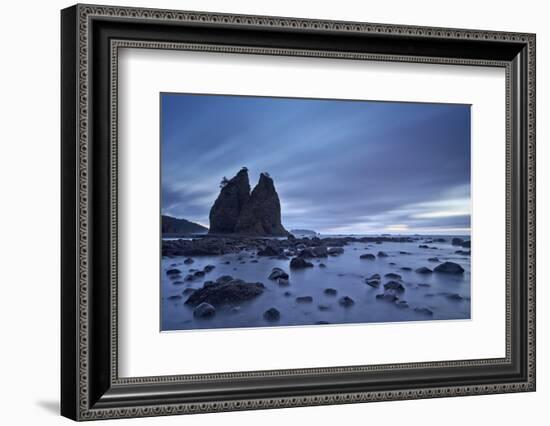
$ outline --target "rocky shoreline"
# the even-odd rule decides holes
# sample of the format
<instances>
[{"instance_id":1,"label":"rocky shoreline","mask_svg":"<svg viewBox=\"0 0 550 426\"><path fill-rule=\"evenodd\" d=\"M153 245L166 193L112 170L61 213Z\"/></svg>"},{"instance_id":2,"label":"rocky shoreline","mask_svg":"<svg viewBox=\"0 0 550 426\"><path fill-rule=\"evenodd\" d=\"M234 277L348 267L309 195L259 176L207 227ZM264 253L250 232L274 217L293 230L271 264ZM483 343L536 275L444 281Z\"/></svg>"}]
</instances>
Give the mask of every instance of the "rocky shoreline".
<instances>
[{"instance_id":1,"label":"rocky shoreline","mask_svg":"<svg viewBox=\"0 0 550 426\"><path fill-rule=\"evenodd\" d=\"M185 305L191 307L195 318L201 320L214 317L221 307L238 313L242 303L256 299L267 290L266 283L273 283L280 287L292 287L291 271L307 270L314 267L326 268L326 259L337 258L347 252L366 264L378 260L386 260L389 256L387 252L377 248L388 243L401 243L414 244L420 252L425 253L426 265L414 268L403 266L399 270L421 277L435 275L462 275L465 269L458 263L433 256L441 243L458 248L455 253L466 258L470 255L470 241L457 238L428 238L420 236L315 237L296 238L292 235L279 239L233 235L211 235L190 239L162 240L162 256L167 259L184 258L183 264L191 267L185 271L180 266L167 269L164 274L174 286L190 283L203 283L199 288L186 288L180 295L174 295L172 300L182 299ZM367 287L376 290L375 300L393 305L399 309L409 309L420 316L428 318L433 316L433 310L425 306L411 306L406 297L410 285L399 272L382 274L375 273L361 279ZM200 269L193 268L194 259L205 257L220 257L220 263L228 255L233 255L239 264L256 263L262 259L271 259L282 262L288 267L274 267L265 277L265 282L249 282L231 275L221 275L214 279L207 279L216 269L216 265L206 265ZM353 297L327 285L323 290L324 295L333 297L339 309L353 309L357 302ZM266 323L278 323L283 315L276 305L258 313ZM441 296L450 301L467 300L452 290L426 294L427 298ZM306 305L314 303L313 296L301 295L293 298L295 304ZM404 249L390 255L406 258L412 254ZM319 304L317 308L320 312L333 309L331 304ZM429 284L418 283L415 288L431 287ZM365 252L360 253L356 243L361 243ZM290 298L294 293L285 290L285 297ZM224 264L231 263L227 259Z\"/></svg>"}]
</instances>

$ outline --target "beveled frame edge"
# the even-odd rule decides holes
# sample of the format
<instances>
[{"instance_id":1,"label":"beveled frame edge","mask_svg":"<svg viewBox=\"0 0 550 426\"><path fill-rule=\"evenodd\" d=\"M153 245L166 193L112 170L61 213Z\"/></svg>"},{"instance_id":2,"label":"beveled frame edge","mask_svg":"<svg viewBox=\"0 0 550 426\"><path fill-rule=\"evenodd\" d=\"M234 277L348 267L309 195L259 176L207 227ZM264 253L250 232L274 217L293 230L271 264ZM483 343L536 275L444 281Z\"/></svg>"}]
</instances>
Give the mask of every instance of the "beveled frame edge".
<instances>
[{"instance_id":1,"label":"beveled frame edge","mask_svg":"<svg viewBox=\"0 0 550 426\"><path fill-rule=\"evenodd\" d=\"M63 50L75 50L75 63L64 67L63 85L65 93L62 97L64 104L77 103L78 109L72 116L67 107L62 110L63 143L62 147L63 177L74 177L73 186L63 185L63 223L62 238L64 259L72 259L77 252L77 263L73 266L77 284L73 294L66 291L74 282L70 268L61 268L64 275L62 293L63 318L74 318L76 322L65 330L65 334L75 332L76 352L73 361L65 349L61 352L69 365L63 368L65 376L63 383L71 383L76 393L74 399L69 398L66 392L62 398L63 415L79 420L202 412L314 405L398 399L408 399L535 390L535 162L535 35L529 34L507 33L488 31L435 28L284 18L112 7L78 5L65 12L65 29L63 33ZM293 397L264 398L191 404L169 404L128 408L114 408L102 409L90 408L88 388L88 286L88 239L89 227L88 178L89 165L88 160L88 56L89 52L88 25L91 17L112 17L153 20L247 26L312 29L326 31L392 34L409 34L415 37L507 41L521 43L527 47L527 63L526 89L528 102L524 107L524 122L527 139L525 161L528 177L524 199L527 205L527 298L527 358L528 378L525 382L475 386L454 386L446 388L409 389L369 393L334 394ZM73 21L78 23L76 28L67 28ZM67 218L72 208L76 217ZM76 95L76 99L69 98L72 89ZM174 376L174 380L179 380L181 376ZM74 70L74 79L69 77ZM116 252L116 245L111 248Z\"/></svg>"}]
</instances>

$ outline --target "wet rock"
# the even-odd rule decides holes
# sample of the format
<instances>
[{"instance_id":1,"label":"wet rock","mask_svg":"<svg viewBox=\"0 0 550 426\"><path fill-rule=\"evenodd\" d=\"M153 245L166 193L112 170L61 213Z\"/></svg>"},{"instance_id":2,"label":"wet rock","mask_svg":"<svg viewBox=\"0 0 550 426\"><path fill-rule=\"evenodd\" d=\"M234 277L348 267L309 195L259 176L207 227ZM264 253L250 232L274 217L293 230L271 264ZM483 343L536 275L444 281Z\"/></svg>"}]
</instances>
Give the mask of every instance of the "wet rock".
<instances>
[{"instance_id":1,"label":"wet rock","mask_svg":"<svg viewBox=\"0 0 550 426\"><path fill-rule=\"evenodd\" d=\"M418 246L418 248L427 249L429 249L429 246L422 244Z\"/></svg>"},{"instance_id":2,"label":"wet rock","mask_svg":"<svg viewBox=\"0 0 550 426\"><path fill-rule=\"evenodd\" d=\"M440 260L436 257L432 257L427 259L429 260L427 261L434 262L440 262Z\"/></svg>"},{"instance_id":3,"label":"wet rock","mask_svg":"<svg viewBox=\"0 0 550 426\"><path fill-rule=\"evenodd\" d=\"M365 283L370 286L374 288L378 288L380 285L380 280L376 279L368 279L364 281L366 282Z\"/></svg>"},{"instance_id":4,"label":"wet rock","mask_svg":"<svg viewBox=\"0 0 550 426\"><path fill-rule=\"evenodd\" d=\"M278 256L281 252L280 250L271 246L266 246L263 250L259 250L257 253L258 256L268 257L271 256Z\"/></svg>"},{"instance_id":5,"label":"wet rock","mask_svg":"<svg viewBox=\"0 0 550 426\"><path fill-rule=\"evenodd\" d=\"M471 241L465 241L460 245L464 248L471 248Z\"/></svg>"},{"instance_id":6,"label":"wet rock","mask_svg":"<svg viewBox=\"0 0 550 426\"><path fill-rule=\"evenodd\" d=\"M433 241L433 242L438 243L445 243L446 241L446 239L442 238L435 238Z\"/></svg>"},{"instance_id":7,"label":"wet rock","mask_svg":"<svg viewBox=\"0 0 550 426\"><path fill-rule=\"evenodd\" d=\"M327 311L331 309L331 306L330 305L321 304L317 306L320 311Z\"/></svg>"},{"instance_id":8,"label":"wet rock","mask_svg":"<svg viewBox=\"0 0 550 426\"><path fill-rule=\"evenodd\" d=\"M196 277L203 277L205 276L205 272L203 271L197 271L192 274Z\"/></svg>"},{"instance_id":9,"label":"wet rock","mask_svg":"<svg viewBox=\"0 0 550 426\"><path fill-rule=\"evenodd\" d=\"M399 300L401 301L396 301L395 303L398 308L403 308L401 309L409 308L408 302L403 300Z\"/></svg>"},{"instance_id":10,"label":"wet rock","mask_svg":"<svg viewBox=\"0 0 550 426\"><path fill-rule=\"evenodd\" d=\"M173 281L172 284L175 285L181 285L185 283L182 281Z\"/></svg>"},{"instance_id":11,"label":"wet rock","mask_svg":"<svg viewBox=\"0 0 550 426\"><path fill-rule=\"evenodd\" d=\"M319 247L314 247L311 249L314 255L314 257L321 258L328 257L329 253L327 247L323 246L317 246Z\"/></svg>"},{"instance_id":12,"label":"wet rock","mask_svg":"<svg viewBox=\"0 0 550 426\"><path fill-rule=\"evenodd\" d=\"M209 318L215 315L216 311L215 307L208 303L204 302L199 304L195 307L195 308L193 312L194 317L201 318Z\"/></svg>"},{"instance_id":13,"label":"wet rock","mask_svg":"<svg viewBox=\"0 0 550 426\"><path fill-rule=\"evenodd\" d=\"M290 262L290 268L293 269L302 269L310 267L313 267L313 264L305 260L304 258L300 257L294 257Z\"/></svg>"},{"instance_id":14,"label":"wet rock","mask_svg":"<svg viewBox=\"0 0 550 426\"><path fill-rule=\"evenodd\" d=\"M180 295L172 295L167 297L168 300L172 300L173 301L182 299L182 296Z\"/></svg>"},{"instance_id":15,"label":"wet rock","mask_svg":"<svg viewBox=\"0 0 550 426\"><path fill-rule=\"evenodd\" d=\"M210 272L216 268L214 267L216 266L208 264L210 265L206 265L203 270L207 273Z\"/></svg>"},{"instance_id":16,"label":"wet rock","mask_svg":"<svg viewBox=\"0 0 550 426\"><path fill-rule=\"evenodd\" d=\"M265 320L270 321L278 321L280 318L280 312L275 308L271 308L264 312L263 316Z\"/></svg>"},{"instance_id":17,"label":"wet rock","mask_svg":"<svg viewBox=\"0 0 550 426\"><path fill-rule=\"evenodd\" d=\"M187 258L184 260L184 264L190 264L194 263L194 260L191 258Z\"/></svg>"},{"instance_id":18,"label":"wet rock","mask_svg":"<svg viewBox=\"0 0 550 426\"><path fill-rule=\"evenodd\" d=\"M344 307L351 307L355 302L353 299L348 296L342 296L338 301L339 304Z\"/></svg>"},{"instance_id":19,"label":"wet rock","mask_svg":"<svg viewBox=\"0 0 550 426\"><path fill-rule=\"evenodd\" d=\"M431 285L426 283L420 283L416 285L419 287L427 288L432 286Z\"/></svg>"},{"instance_id":20,"label":"wet rock","mask_svg":"<svg viewBox=\"0 0 550 426\"><path fill-rule=\"evenodd\" d=\"M319 263L319 267L324 268L326 268L326 264L322 263Z\"/></svg>"},{"instance_id":21,"label":"wet rock","mask_svg":"<svg viewBox=\"0 0 550 426\"><path fill-rule=\"evenodd\" d=\"M415 272L421 274L429 274L433 272L432 270L424 266L416 269Z\"/></svg>"},{"instance_id":22,"label":"wet rock","mask_svg":"<svg viewBox=\"0 0 550 426\"><path fill-rule=\"evenodd\" d=\"M229 282L234 280L234 278L232 276L228 275L225 275L221 276L216 279L216 283L224 283Z\"/></svg>"},{"instance_id":23,"label":"wet rock","mask_svg":"<svg viewBox=\"0 0 550 426\"><path fill-rule=\"evenodd\" d=\"M177 275L181 274L181 270L180 270L176 268L171 268L173 269L169 269L166 271L166 275L171 276Z\"/></svg>"},{"instance_id":24,"label":"wet rock","mask_svg":"<svg viewBox=\"0 0 550 426\"><path fill-rule=\"evenodd\" d=\"M469 249L468 251L462 250L458 250L454 252L456 253L455 254L463 255L465 256L469 256L471 255L471 251Z\"/></svg>"},{"instance_id":25,"label":"wet rock","mask_svg":"<svg viewBox=\"0 0 550 426\"><path fill-rule=\"evenodd\" d=\"M377 259L376 258L373 254L368 253L366 254L360 255L360 259L373 260Z\"/></svg>"},{"instance_id":26,"label":"wet rock","mask_svg":"<svg viewBox=\"0 0 550 426\"><path fill-rule=\"evenodd\" d=\"M462 245L464 242L464 240L460 238L452 238L451 243L454 246L462 246Z\"/></svg>"},{"instance_id":27,"label":"wet rock","mask_svg":"<svg viewBox=\"0 0 550 426\"><path fill-rule=\"evenodd\" d=\"M394 280L401 280L402 278L402 276L398 274L394 273L388 273L384 275L387 278Z\"/></svg>"},{"instance_id":28,"label":"wet rock","mask_svg":"<svg viewBox=\"0 0 550 426\"><path fill-rule=\"evenodd\" d=\"M328 250L328 254L331 256L336 256L340 255L344 253L344 249L341 247L330 247Z\"/></svg>"},{"instance_id":29,"label":"wet rock","mask_svg":"<svg viewBox=\"0 0 550 426\"><path fill-rule=\"evenodd\" d=\"M284 294L285 297L289 297L293 294L289 291L285 291Z\"/></svg>"},{"instance_id":30,"label":"wet rock","mask_svg":"<svg viewBox=\"0 0 550 426\"><path fill-rule=\"evenodd\" d=\"M380 274L376 273L372 275L369 277L365 279L367 280L380 280L381 278Z\"/></svg>"},{"instance_id":31,"label":"wet rock","mask_svg":"<svg viewBox=\"0 0 550 426\"><path fill-rule=\"evenodd\" d=\"M399 298L396 291L391 289L389 290L384 291L384 293L376 295L376 299L390 302L394 302L398 300L399 300Z\"/></svg>"},{"instance_id":32,"label":"wet rock","mask_svg":"<svg viewBox=\"0 0 550 426\"><path fill-rule=\"evenodd\" d=\"M410 271L413 269L410 267L401 267L400 269L404 271Z\"/></svg>"},{"instance_id":33,"label":"wet rock","mask_svg":"<svg viewBox=\"0 0 550 426\"><path fill-rule=\"evenodd\" d=\"M389 262L388 264L392 266L395 266L397 264L394 262Z\"/></svg>"},{"instance_id":34,"label":"wet rock","mask_svg":"<svg viewBox=\"0 0 550 426\"><path fill-rule=\"evenodd\" d=\"M289 276L285 271L280 268L276 267L274 268L273 268L269 276L269 279L273 280L277 280L280 278L287 279L288 281Z\"/></svg>"},{"instance_id":35,"label":"wet rock","mask_svg":"<svg viewBox=\"0 0 550 426\"><path fill-rule=\"evenodd\" d=\"M297 303L312 303L313 301L313 297L311 296L300 296L295 299Z\"/></svg>"},{"instance_id":36,"label":"wet rock","mask_svg":"<svg viewBox=\"0 0 550 426\"><path fill-rule=\"evenodd\" d=\"M434 271L439 273L454 274L460 274L464 273L464 270L459 264L452 262L447 261L439 265L434 268Z\"/></svg>"},{"instance_id":37,"label":"wet rock","mask_svg":"<svg viewBox=\"0 0 550 426\"><path fill-rule=\"evenodd\" d=\"M431 309L424 307L417 307L413 309L415 310L414 311L420 314L428 316L433 316L433 312Z\"/></svg>"},{"instance_id":38,"label":"wet rock","mask_svg":"<svg viewBox=\"0 0 550 426\"><path fill-rule=\"evenodd\" d=\"M384 284L384 289L387 290L392 290L400 293L405 291L405 289L403 285L399 282L395 281L388 281L388 282Z\"/></svg>"},{"instance_id":39,"label":"wet rock","mask_svg":"<svg viewBox=\"0 0 550 426\"><path fill-rule=\"evenodd\" d=\"M406 251L400 251L399 254L404 255L411 255L411 253Z\"/></svg>"},{"instance_id":40,"label":"wet rock","mask_svg":"<svg viewBox=\"0 0 550 426\"><path fill-rule=\"evenodd\" d=\"M333 296L337 295L337 290L333 288L327 288L324 290L324 294L326 295Z\"/></svg>"},{"instance_id":41,"label":"wet rock","mask_svg":"<svg viewBox=\"0 0 550 426\"><path fill-rule=\"evenodd\" d=\"M256 298L264 292L265 286L261 283L247 283L242 280L236 279L226 282L217 282L212 285L204 286L200 289L198 289L189 297L185 303L191 305L196 306L204 302L208 303L214 306L218 306L226 304L231 304L249 300Z\"/></svg>"},{"instance_id":42,"label":"wet rock","mask_svg":"<svg viewBox=\"0 0 550 426\"><path fill-rule=\"evenodd\" d=\"M283 278L279 278L277 281L279 286L289 286L290 284L288 279Z\"/></svg>"},{"instance_id":43,"label":"wet rock","mask_svg":"<svg viewBox=\"0 0 550 426\"><path fill-rule=\"evenodd\" d=\"M440 293L448 299L452 301L461 301L465 299L460 295L461 294L456 293Z\"/></svg>"},{"instance_id":44,"label":"wet rock","mask_svg":"<svg viewBox=\"0 0 550 426\"><path fill-rule=\"evenodd\" d=\"M183 290L182 295L187 295L191 294L197 290L193 288L185 288L187 289Z\"/></svg>"},{"instance_id":45,"label":"wet rock","mask_svg":"<svg viewBox=\"0 0 550 426\"><path fill-rule=\"evenodd\" d=\"M184 281L192 281L196 279L198 277L196 277L192 274L188 274L184 279Z\"/></svg>"},{"instance_id":46,"label":"wet rock","mask_svg":"<svg viewBox=\"0 0 550 426\"><path fill-rule=\"evenodd\" d=\"M251 260L250 263L258 263L258 260L254 259L255 260Z\"/></svg>"},{"instance_id":47,"label":"wet rock","mask_svg":"<svg viewBox=\"0 0 550 426\"><path fill-rule=\"evenodd\" d=\"M378 257L388 257L388 254L387 253L383 251L379 251L377 254Z\"/></svg>"}]
</instances>

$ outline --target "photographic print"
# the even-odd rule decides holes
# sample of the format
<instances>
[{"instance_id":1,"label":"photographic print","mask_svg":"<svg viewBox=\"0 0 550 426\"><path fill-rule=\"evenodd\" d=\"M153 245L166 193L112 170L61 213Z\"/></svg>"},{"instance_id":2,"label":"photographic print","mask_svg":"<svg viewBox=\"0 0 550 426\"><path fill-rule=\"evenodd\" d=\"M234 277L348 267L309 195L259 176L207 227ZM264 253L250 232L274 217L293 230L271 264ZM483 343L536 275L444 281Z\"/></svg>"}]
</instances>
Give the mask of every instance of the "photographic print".
<instances>
[{"instance_id":1,"label":"photographic print","mask_svg":"<svg viewBox=\"0 0 550 426\"><path fill-rule=\"evenodd\" d=\"M161 331L282 326L311 326L437 320L468 320L471 312L471 234L471 166L470 105L456 104L161 93L160 141L161 147L161 254L160 267Z\"/></svg>"}]
</instances>

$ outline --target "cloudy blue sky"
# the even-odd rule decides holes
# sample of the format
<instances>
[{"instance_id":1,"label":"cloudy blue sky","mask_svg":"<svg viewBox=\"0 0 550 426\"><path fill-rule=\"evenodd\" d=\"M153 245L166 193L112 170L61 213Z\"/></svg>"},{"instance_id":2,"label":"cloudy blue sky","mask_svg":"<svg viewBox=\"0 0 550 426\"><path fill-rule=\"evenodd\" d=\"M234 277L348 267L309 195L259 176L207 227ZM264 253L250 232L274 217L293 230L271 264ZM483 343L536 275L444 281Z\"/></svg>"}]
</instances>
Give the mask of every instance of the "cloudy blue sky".
<instances>
[{"instance_id":1,"label":"cloudy blue sky","mask_svg":"<svg viewBox=\"0 0 550 426\"><path fill-rule=\"evenodd\" d=\"M219 183L223 176L230 178L243 166L248 167L252 188L256 183L261 172L268 172L274 180L281 201L283 225L288 229L305 228L327 233L403 233L461 234L470 232L470 105L327 100L178 94L162 93L161 98L161 143L162 147L161 206L162 213L207 225L209 210L219 192Z\"/></svg>"}]
</instances>

